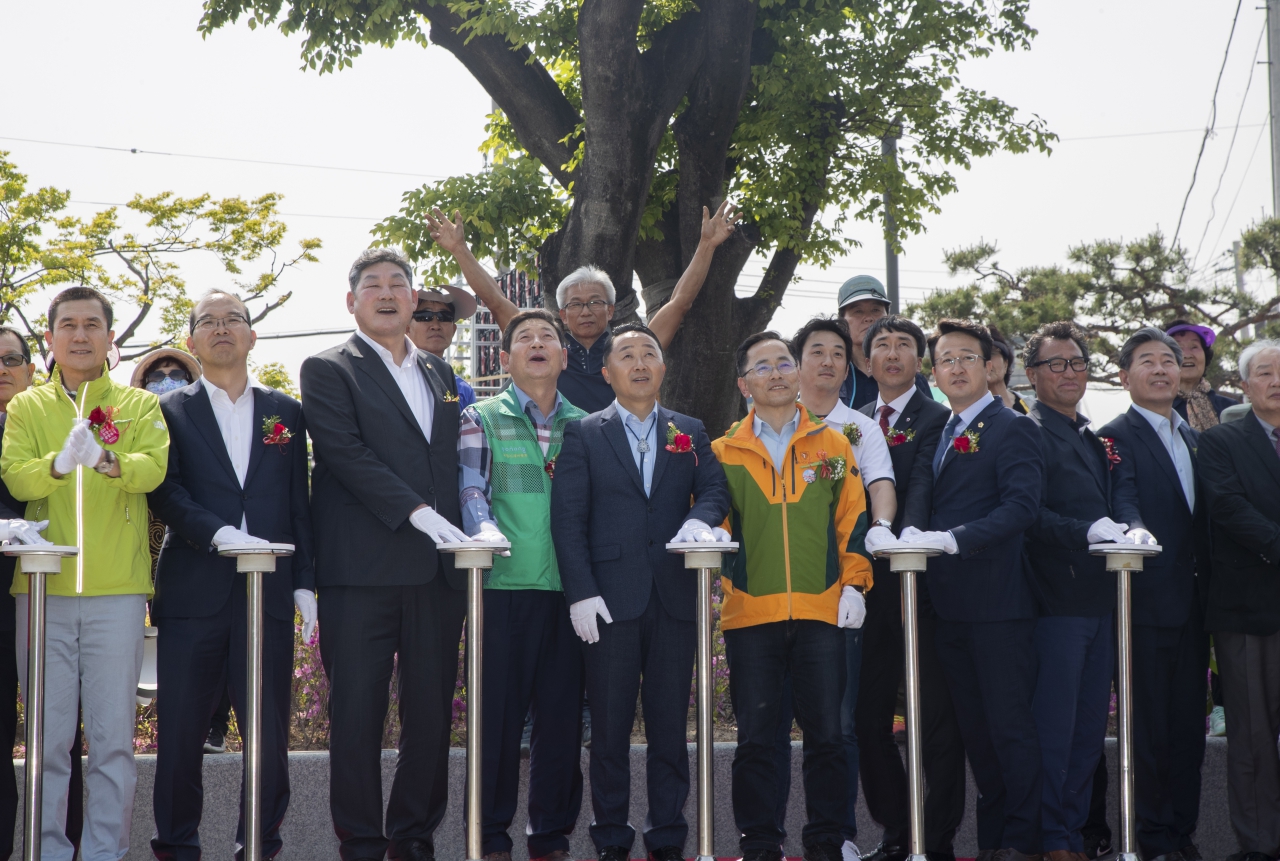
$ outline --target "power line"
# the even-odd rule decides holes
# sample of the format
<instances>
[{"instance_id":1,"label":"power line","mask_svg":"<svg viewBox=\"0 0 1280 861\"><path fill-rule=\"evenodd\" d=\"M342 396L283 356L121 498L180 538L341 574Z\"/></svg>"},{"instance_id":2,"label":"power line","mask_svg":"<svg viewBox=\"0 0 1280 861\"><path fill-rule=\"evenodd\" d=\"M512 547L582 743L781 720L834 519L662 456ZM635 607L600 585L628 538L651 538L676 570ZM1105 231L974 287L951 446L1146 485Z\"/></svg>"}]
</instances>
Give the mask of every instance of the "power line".
<instances>
[{"instance_id":1,"label":"power line","mask_svg":"<svg viewBox=\"0 0 1280 861\"><path fill-rule=\"evenodd\" d=\"M1228 225L1230 218L1241 192L1249 177L1249 171L1267 127L1265 122L1255 142L1241 179L1216 239L1213 247L1217 248Z\"/></svg>"},{"instance_id":2,"label":"power line","mask_svg":"<svg viewBox=\"0 0 1280 861\"><path fill-rule=\"evenodd\" d=\"M1238 0L1221 66L1217 78L1211 102L1210 120L1204 132L1195 164L1191 181L1184 199L1175 231L1170 244L1171 248L1176 246L1181 226L1189 199L1195 184L1199 166L1208 140L1214 129L1216 123L1217 101L1218 94L1227 63L1243 0Z\"/></svg>"},{"instance_id":3,"label":"power line","mask_svg":"<svg viewBox=\"0 0 1280 861\"><path fill-rule=\"evenodd\" d=\"M1100 135L1060 138L1058 142L1069 142L1141 137L1202 132L1204 128L1196 128L1169 130ZM1255 127L1250 124L1240 127L1249 128Z\"/></svg>"},{"instance_id":4,"label":"power line","mask_svg":"<svg viewBox=\"0 0 1280 861\"><path fill-rule=\"evenodd\" d=\"M383 219L370 217L327 214L299 213L279 212L278 215L285 217L294 217L313 218L354 220L378 222ZM126 203L77 200L68 200L72 204L98 206L127 207Z\"/></svg>"}]
</instances>

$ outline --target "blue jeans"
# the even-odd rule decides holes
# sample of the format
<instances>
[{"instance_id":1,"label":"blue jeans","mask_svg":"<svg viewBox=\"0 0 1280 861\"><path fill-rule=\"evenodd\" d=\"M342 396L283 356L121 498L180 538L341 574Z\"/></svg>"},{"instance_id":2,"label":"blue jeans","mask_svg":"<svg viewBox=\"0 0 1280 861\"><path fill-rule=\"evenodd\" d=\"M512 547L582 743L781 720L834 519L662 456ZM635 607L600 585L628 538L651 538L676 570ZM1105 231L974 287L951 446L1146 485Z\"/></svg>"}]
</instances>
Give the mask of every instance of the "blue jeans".
<instances>
[{"instance_id":1,"label":"blue jeans","mask_svg":"<svg viewBox=\"0 0 1280 861\"><path fill-rule=\"evenodd\" d=\"M847 772L847 813L841 829L844 840L857 841L856 805L858 796L859 756L858 740L855 731L854 716L857 705L862 660L863 630L859 629L843 629L845 640L845 668L846 680L844 696L841 705L841 724ZM791 780L791 729L793 717L791 679L789 672L784 681L782 710L777 739L778 770L780 775L777 814L778 827L784 841L786 836L785 819L788 806Z\"/></svg>"}]
</instances>

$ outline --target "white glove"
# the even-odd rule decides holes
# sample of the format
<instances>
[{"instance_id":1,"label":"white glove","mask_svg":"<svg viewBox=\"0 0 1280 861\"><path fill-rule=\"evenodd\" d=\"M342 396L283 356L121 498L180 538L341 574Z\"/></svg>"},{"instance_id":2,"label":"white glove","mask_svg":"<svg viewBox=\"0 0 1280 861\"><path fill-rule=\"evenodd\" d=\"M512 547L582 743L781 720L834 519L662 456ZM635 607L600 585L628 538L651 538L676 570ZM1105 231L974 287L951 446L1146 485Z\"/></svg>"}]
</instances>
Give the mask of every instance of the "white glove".
<instances>
[{"instance_id":1,"label":"white glove","mask_svg":"<svg viewBox=\"0 0 1280 861\"><path fill-rule=\"evenodd\" d=\"M247 533L231 525L227 525L216 531L212 539L212 544L216 548L229 544L266 544L270 542Z\"/></svg>"},{"instance_id":2,"label":"white glove","mask_svg":"<svg viewBox=\"0 0 1280 861\"><path fill-rule=\"evenodd\" d=\"M510 542L493 521L482 521L478 532L468 540L489 543L499 543L506 544L509 548ZM511 555L509 549L498 552L498 555L508 557Z\"/></svg>"},{"instance_id":3,"label":"white glove","mask_svg":"<svg viewBox=\"0 0 1280 861\"><path fill-rule=\"evenodd\" d=\"M1128 524L1117 523L1108 517L1104 517L1092 524L1087 533L1087 541L1092 544L1110 542L1123 543L1133 543L1126 540L1125 532Z\"/></svg>"},{"instance_id":4,"label":"white glove","mask_svg":"<svg viewBox=\"0 0 1280 861\"><path fill-rule=\"evenodd\" d=\"M80 439L79 432L81 428L88 430L88 419L76 422L73 426L65 441L62 449L55 459L53 466L54 470L61 475L68 475L79 463L78 447Z\"/></svg>"},{"instance_id":5,"label":"white glove","mask_svg":"<svg viewBox=\"0 0 1280 861\"><path fill-rule=\"evenodd\" d=\"M866 549L869 553L873 553L877 548L887 544L893 543L897 540L888 528L881 526L873 526L866 534L864 542Z\"/></svg>"},{"instance_id":6,"label":"white glove","mask_svg":"<svg viewBox=\"0 0 1280 861\"><path fill-rule=\"evenodd\" d=\"M1139 527L1130 530L1126 533L1126 537L1131 543L1154 545L1158 543L1154 535L1144 528Z\"/></svg>"},{"instance_id":7,"label":"white glove","mask_svg":"<svg viewBox=\"0 0 1280 861\"><path fill-rule=\"evenodd\" d=\"M302 638L304 643L310 644L315 631L317 620L317 602L314 593L305 589L300 589L293 592L295 604L303 619Z\"/></svg>"},{"instance_id":8,"label":"white glove","mask_svg":"<svg viewBox=\"0 0 1280 861\"><path fill-rule=\"evenodd\" d=\"M914 527L906 527L901 534L901 541L937 549L948 554L954 555L958 553L958 546L953 534L949 531L922 531Z\"/></svg>"},{"instance_id":9,"label":"white glove","mask_svg":"<svg viewBox=\"0 0 1280 861\"><path fill-rule=\"evenodd\" d=\"M921 530L913 526L908 526L903 529L899 536L900 540L905 542L910 541L914 541L919 536L924 534Z\"/></svg>"},{"instance_id":10,"label":"white glove","mask_svg":"<svg viewBox=\"0 0 1280 861\"><path fill-rule=\"evenodd\" d=\"M582 640L589 644L598 642L599 638L597 615L604 619L606 623L612 624L612 619L602 598L597 596L574 603L570 607L571 621L575 631Z\"/></svg>"},{"instance_id":11,"label":"white glove","mask_svg":"<svg viewBox=\"0 0 1280 861\"><path fill-rule=\"evenodd\" d=\"M74 445L76 458L78 463L88 468L92 468L97 465L103 454L103 447L97 443L87 419L75 424L67 440Z\"/></svg>"},{"instance_id":12,"label":"white glove","mask_svg":"<svg viewBox=\"0 0 1280 861\"><path fill-rule=\"evenodd\" d=\"M412 526L430 537L434 543L439 544L445 543L464 542L471 540L462 530L455 526L429 507L423 507L414 511L409 518Z\"/></svg>"},{"instance_id":13,"label":"white glove","mask_svg":"<svg viewBox=\"0 0 1280 861\"><path fill-rule=\"evenodd\" d=\"M842 591L839 603L837 622L837 628L861 628L866 617L865 598L853 586L844 586Z\"/></svg>"},{"instance_id":14,"label":"white glove","mask_svg":"<svg viewBox=\"0 0 1280 861\"><path fill-rule=\"evenodd\" d=\"M730 533L721 527L713 527L711 531L716 542L732 542L732 537Z\"/></svg>"},{"instance_id":15,"label":"white glove","mask_svg":"<svg viewBox=\"0 0 1280 861\"><path fill-rule=\"evenodd\" d=\"M0 520L0 541L30 545L45 544L51 544L48 540L42 537L39 533L48 527L49 521L45 520L36 522L19 519Z\"/></svg>"},{"instance_id":16,"label":"white glove","mask_svg":"<svg viewBox=\"0 0 1280 861\"><path fill-rule=\"evenodd\" d=\"M695 519L686 520L676 535L671 539L671 543L702 543L713 542L717 540L710 527L702 521Z\"/></svg>"}]
</instances>

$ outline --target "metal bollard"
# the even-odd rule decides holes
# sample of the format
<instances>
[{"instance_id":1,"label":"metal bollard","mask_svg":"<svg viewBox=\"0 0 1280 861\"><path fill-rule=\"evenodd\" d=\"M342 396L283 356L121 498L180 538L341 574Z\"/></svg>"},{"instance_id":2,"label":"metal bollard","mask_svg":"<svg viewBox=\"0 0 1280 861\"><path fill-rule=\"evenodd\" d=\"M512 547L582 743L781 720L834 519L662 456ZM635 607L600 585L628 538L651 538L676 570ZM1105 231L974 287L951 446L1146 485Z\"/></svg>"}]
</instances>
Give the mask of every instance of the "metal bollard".
<instances>
[{"instance_id":1,"label":"metal bollard","mask_svg":"<svg viewBox=\"0 0 1280 861\"><path fill-rule=\"evenodd\" d=\"M721 567L723 554L737 552L737 542L716 542L712 543L668 543L665 548L670 552L684 555L685 569L698 569L696 675L697 729L697 861L714 861L714 800L713 789L714 743L712 731L712 649L711 588L712 570Z\"/></svg>"},{"instance_id":2,"label":"metal bollard","mask_svg":"<svg viewBox=\"0 0 1280 861\"><path fill-rule=\"evenodd\" d=\"M247 595L246 692L244 724L241 728L244 745L245 769L244 820L244 861L262 861L261 766L263 604L263 575L276 571L276 557L291 555L295 545L282 544L252 543L248 544L225 544L218 548L219 555L236 558L237 572L246 574Z\"/></svg>"},{"instance_id":3,"label":"metal bollard","mask_svg":"<svg viewBox=\"0 0 1280 861\"><path fill-rule=\"evenodd\" d=\"M485 542L456 542L436 545L439 552L453 555L455 568L468 569L466 630L467 656L467 754L466 787L466 858L470 861L479 861L483 858L481 826L482 740L483 587L484 572L492 567L494 553L509 550L510 544Z\"/></svg>"},{"instance_id":4,"label":"metal bollard","mask_svg":"<svg viewBox=\"0 0 1280 861\"><path fill-rule=\"evenodd\" d=\"M27 683L24 693L26 722L25 809L23 828L23 861L39 861L41 853L45 695L46 589L48 575L61 573L62 557L78 555L76 546L42 545L8 545L3 549L7 555L20 557L22 572L28 576L28 660Z\"/></svg>"},{"instance_id":5,"label":"metal bollard","mask_svg":"<svg viewBox=\"0 0 1280 861\"><path fill-rule=\"evenodd\" d=\"M1106 557L1106 568L1117 574L1117 631L1118 655L1117 703L1120 788L1120 828L1121 836L1118 861L1139 861L1135 827L1136 823L1134 788L1132 723L1132 639L1131 572L1143 570L1143 557L1158 555L1163 549L1158 545L1124 544L1091 544L1089 549L1092 554Z\"/></svg>"},{"instance_id":6,"label":"metal bollard","mask_svg":"<svg viewBox=\"0 0 1280 861\"><path fill-rule=\"evenodd\" d=\"M902 544L883 547L873 555L889 558L890 570L900 575L904 653L904 671L906 702L907 766L910 822L910 861L926 861L924 827L924 781L921 749L917 593L917 576L926 570L928 557L939 555L938 549Z\"/></svg>"}]
</instances>

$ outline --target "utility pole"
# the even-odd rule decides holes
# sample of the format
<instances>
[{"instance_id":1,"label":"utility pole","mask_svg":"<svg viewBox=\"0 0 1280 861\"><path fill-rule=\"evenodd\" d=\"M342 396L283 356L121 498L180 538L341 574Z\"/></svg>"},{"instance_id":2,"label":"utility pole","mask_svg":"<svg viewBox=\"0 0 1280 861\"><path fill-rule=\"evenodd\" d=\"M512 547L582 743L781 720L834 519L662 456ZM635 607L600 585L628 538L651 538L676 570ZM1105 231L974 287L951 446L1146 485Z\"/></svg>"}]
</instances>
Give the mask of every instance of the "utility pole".
<instances>
[{"instance_id":1,"label":"utility pole","mask_svg":"<svg viewBox=\"0 0 1280 861\"><path fill-rule=\"evenodd\" d=\"M1280 217L1280 0L1266 0L1268 56L1271 154L1273 197L1273 217Z\"/></svg>"},{"instance_id":2,"label":"utility pole","mask_svg":"<svg viewBox=\"0 0 1280 861\"><path fill-rule=\"evenodd\" d=\"M893 239L896 235L896 223L890 208L890 194L887 187L882 197L885 208L885 227L888 237L885 242L886 264L886 285L887 295L890 302L890 312L896 314L900 312L899 280L898 261ZM896 118L882 139L882 157L896 168L897 158L897 141L901 134L901 118ZM1273 140L1275 139L1274 124L1273 125ZM1280 2L1280 0L1269 0L1269 2Z\"/></svg>"}]
</instances>

